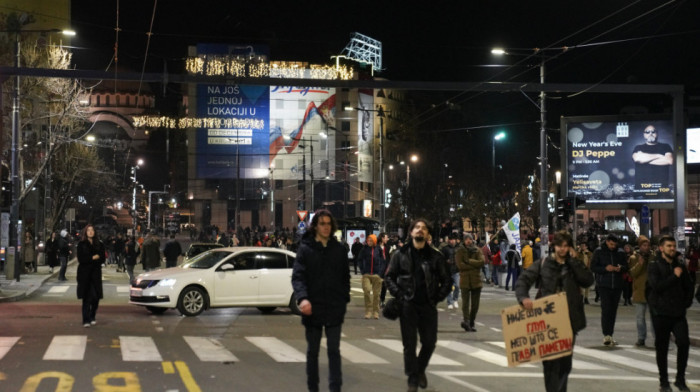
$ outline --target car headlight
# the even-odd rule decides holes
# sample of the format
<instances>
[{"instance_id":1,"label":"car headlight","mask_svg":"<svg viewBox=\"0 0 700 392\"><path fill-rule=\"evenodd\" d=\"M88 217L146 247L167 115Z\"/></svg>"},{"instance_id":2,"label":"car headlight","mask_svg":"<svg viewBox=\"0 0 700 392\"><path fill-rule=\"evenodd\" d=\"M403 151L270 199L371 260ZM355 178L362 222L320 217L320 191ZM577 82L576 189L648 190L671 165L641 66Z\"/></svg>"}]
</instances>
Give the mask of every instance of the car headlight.
<instances>
[{"instance_id":1,"label":"car headlight","mask_svg":"<svg viewBox=\"0 0 700 392\"><path fill-rule=\"evenodd\" d=\"M159 281L158 285L164 287L171 287L176 283L176 279L172 279L172 278L170 279L164 279Z\"/></svg>"}]
</instances>

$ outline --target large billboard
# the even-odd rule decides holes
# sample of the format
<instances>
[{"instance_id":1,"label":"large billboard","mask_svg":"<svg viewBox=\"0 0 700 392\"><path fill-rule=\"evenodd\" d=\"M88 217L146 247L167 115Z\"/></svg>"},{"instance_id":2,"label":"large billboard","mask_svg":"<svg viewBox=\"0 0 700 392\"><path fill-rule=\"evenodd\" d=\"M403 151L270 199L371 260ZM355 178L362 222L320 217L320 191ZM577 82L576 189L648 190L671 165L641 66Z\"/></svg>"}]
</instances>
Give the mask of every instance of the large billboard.
<instances>
[{"instance_id":1,"label":"large billboard","mask_svg":"<svg viewBox=\"0 0 700 392\"><path fill-rule=\"evenodd\" d=\"M357 122L358 126L358 180L364 182L372 182L373 164L373 154L372 150L374 134L374 117L376 114L374 110L373 90L359 90L358 95L358 112L357 110L358 120Z\"/></svg>"},{"instance_id":2,"label":"large billboard","mask_svg":"<svg viewBox=\"0 0 700 392\"><path fill-rule=\"evenodd\" d=\"M695 164L700 163L700 128L687 128L687 147L686 162L689 164Z\"/></svg>"},{"instance_id":3,"label":"large billboard","mask_svg":"<svg viewBox=\"0 0 700 392\"><path fill-rule=\"evenodd\" d=\"M234 84L223 84L217 85L197 84L197 117L222 121L223 126L200 128L196 130L196 165L198 178L260 178L267 177L269 173L269 103L269 86L258 86ZM241 47L216 44L198 44L197 49L198 54L234 54ZM240 161L240 172L236 163Z\"/></svg>"},{"instance_id":4,"label":"large billboard","mask_svg":"<svg viewBox=\"0 0 700 392\"><path fill-rule=\"evenodd\" d=\"M274 179L303 179L304 169L303 163L306 162L306 179L310 181L313 168L314 179L325 178L327 173L330 179L335 177L334 163L335 159L334 143L335 132L328 132L335 128L335 88L326 88L283 86L270 86L270 106L269 164L274 168Z\"/></svg>"},{"instance_id":5,"label":"large billboard","mask_svg":"<svg viewBox=\"0 0 700 392\"><path fill-rule=\"evenodd\" d=\"M566 188L569 195L584 199L588 203L673 203L675 188L674 136L672 120L666 119L655 119L596 117L588 118L562 118L562 143L565 147L564 162L566 166Z\"/></svg>"}]
</instances>

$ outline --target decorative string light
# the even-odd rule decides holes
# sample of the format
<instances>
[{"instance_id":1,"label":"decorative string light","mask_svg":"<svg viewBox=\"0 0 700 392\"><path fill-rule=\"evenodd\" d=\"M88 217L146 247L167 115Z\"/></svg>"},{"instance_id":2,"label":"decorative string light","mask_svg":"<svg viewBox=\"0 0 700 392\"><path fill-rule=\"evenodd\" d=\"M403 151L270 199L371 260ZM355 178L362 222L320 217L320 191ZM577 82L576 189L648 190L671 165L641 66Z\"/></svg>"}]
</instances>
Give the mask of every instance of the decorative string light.
<instances>
[{"instance_id":1,"label":"decorative string light","mask_svg":"<svg viewBox=\"0 0 700 392\"><path fill-rule=\"evenodd\" d=\"M264 129L265 121L260 119L248 118L243 119L239 118L175 118L164 116L134 116L133 121L134 127L163 128L175 129L198 128L223 129Z\"/></svg>"},{"instance_id":2,"label":"decorative string light","mask_svg":"<svg viewBox=\"0 0 700 392\"><path fill-rule=\"evenodd\" d=\"M188 73L212 76L225 76L261 78L266 77L278 78L313 79L333 80L337 79L344 80L352 79L354 74L354 68L343 65L332 65L310 64L304 62L282 61L266 62L265 56L219 55L200 55L196 57L190 57L186 59L186 69Z\"/></svg>"}]
</instances>

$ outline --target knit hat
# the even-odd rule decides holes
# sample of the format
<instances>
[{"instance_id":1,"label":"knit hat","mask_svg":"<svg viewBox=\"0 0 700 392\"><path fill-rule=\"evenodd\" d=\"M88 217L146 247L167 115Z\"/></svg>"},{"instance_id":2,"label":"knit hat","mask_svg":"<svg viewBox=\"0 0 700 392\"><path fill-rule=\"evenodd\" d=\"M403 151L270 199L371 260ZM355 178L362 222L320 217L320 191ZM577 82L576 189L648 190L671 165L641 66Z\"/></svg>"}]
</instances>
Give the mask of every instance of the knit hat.
<instances>
[{"instance_id":1,"label":"knit hat","mask_svg":"<svg viewBox=\"0 0 700 392\"><path fill-rule=\"evenodd\" d=\"M638 245L642 245L644 243L648 243L650 242L649 238L643 235L640 235L638 238Z\"/></svg>"},{"instance_id":2,"label":"knit hat","mask_svg":"<svg viewBox=\"0 0 700 392\"><path fill-rule=\"evenodd\" d=\"M469 239L474 240L474 238L472 234L471 233L468 233L464 234L464 240Z\"/></svg>"},{"instance_id":3,"label":"knit hat","mask_svg":"<svg viewBox=\"0 0 700 392\"><path fill-rule=\"evenodd\" d=\"M67 232L64 228L62 231L61 229L60 236L62 237L66 237L67 233Z\"/></svg>"},{"instance_id":4,"label":"knit hat","mask_svg":"<svg viewBox=\"0 0 700 392\"><path fill-rule=\"evenodd\" d=\"M372 234L371 233L368 237L368 239L372 239L373 243L376 244L377 244L377 239L376 235Z\"/></svg>"}]
</instances>

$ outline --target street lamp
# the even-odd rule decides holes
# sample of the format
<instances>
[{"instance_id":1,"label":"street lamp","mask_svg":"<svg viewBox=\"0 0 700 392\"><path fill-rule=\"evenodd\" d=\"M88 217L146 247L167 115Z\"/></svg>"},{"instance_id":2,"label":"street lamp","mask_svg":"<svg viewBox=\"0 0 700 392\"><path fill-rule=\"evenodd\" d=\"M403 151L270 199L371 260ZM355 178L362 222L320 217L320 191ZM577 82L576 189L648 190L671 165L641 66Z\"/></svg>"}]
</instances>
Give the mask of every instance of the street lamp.
<instances>
[{"instance_id":1,"label":"street lamp","mask_svg":"<svg viewBox=\"0 0 700 392\"><path fill-rule=\"evenodd\" d=\"M404 197L405 204L405 208L404 212L406 217L408 217L408 192L410 181L410 164L407 162L401 161L400 164L402 165L406 164L406 191ZM411 155L409 160L414 163L418 162L419 157L415 154L414 154L412 155Z\"/></svg>"},{"instance_id":2,"label":"street lamp","mask_svg":"<svg viewBox=\"0 0 700 392\"><path fill-rule=\"evenodd\" d=\"M371 109L347 107L343 108L347 111L357 110L367 112L376 112L380 120L379 139L379 153L380 166L379 170L380 176L380 195L379 199L381 204L380 211L380 230L385 231L385 225L385 179L383 151L384 129L384 118L386 117L386 113L381 105L378 105L378 110Z\"/></svg>"},{"instance_id":3,"label":"street lamp","mask_svg":"<svg viewBox=\"0 0 700 392\"><path fill-rule=\"evenodd\" d=\"M495 152L496 154L495 146L495 142L504 139L506 136L505 132L500 132L493 136L492 141L492 181L496 182L495 181L495 165L496 167L495 158Z\"/></svg>"},{"instance_id":4,"label":"street lamp","mask_svg":"<svg viewBox=\"0 0 700 392\"><path fill-rule=\"evenodd\" d=\"M17 234L19 218L19 197L20 191L19 172L20 114L20 77L19 72L15 76L15 83L13 91L12 108L11 158L11 205L10 212L9 245L14 249L18 249L20 236ZM14 68L19 71L20 65L20 35L22 32L29 33L57 33L62 32L66 35L75 35L74 31L55 29L33 30L22 30L21 26L29 22L25 13L18 20L18 29L11 31L6 30L2 32L11 32L15 33L15 61ZM20 281L21 262L17 254L15 254L14 265L14 277L16 281Z\"/></svg>"},{"instance_id":5,"label":"street lamp","mask_svg":"<svg viewBox=\"0 0 700 392\"><path fill-rule=\"evenodd\" d=\"M133 230L132 235L136 238L137 226L137 219L136 198L137 184L138 184L136 175L137 171L144 163L143 159L139 159L136 163L131 169L133 185L132 204ZM150 197L149 200L150 203Z\"/></svg>"},{"instance_id":6,"label":"street lamp","mask_svg":"<svg viewBox=\"0 0 700 392\"><path fill-rule=\"evenodd\" d=\"M547 248L549 230L548 223L547 197L548 193L547 184L547 153L546 130L546 94L543 88L540 91L539 103L540 115L540 191L539 199L540 219L540 232L541 246L543 250ZM539 65L540 73L540 85L544 87L545 79L545 57L541 56ZM525 56L529 57L534 55L529 55L510 53L506 50L502 48L495 48L490 52L495 55L506 55ZM535 49L534 54L541 54L542 49Z\"/></svg>"}]
</instances>

